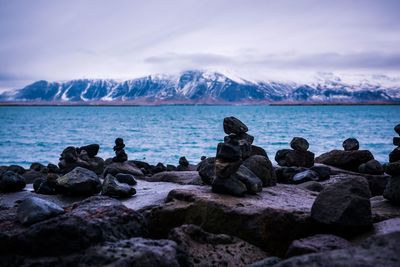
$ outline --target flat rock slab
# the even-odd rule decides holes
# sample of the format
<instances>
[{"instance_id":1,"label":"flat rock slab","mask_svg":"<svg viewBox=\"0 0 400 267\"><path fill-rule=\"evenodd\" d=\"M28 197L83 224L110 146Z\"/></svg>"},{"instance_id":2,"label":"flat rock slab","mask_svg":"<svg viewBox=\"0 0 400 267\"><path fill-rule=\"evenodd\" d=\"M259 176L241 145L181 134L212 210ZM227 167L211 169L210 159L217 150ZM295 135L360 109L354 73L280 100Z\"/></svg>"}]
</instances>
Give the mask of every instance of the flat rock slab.
<instances>
[{"instance_id":1,"label":"flat rock slab","mask_svg":"<svg viewBox=\"0 0 400 267\"><path fill-rule=\"evenodd\" d=\"M198 171L164 171L166 172L161 172L153 175L150 177L141 177L139 178L149 182L169 182L181 184L185 185L187 184L198 185L202 185L203 183L199 174Z\"/></svg>"},{"instance_id":2,"label":"flat rock slab","mask_svg":"<svg viewBox=\"0 0 400 267\"><path fill-rule=\"evenodd\" d=\"M151 236L157 238L165 238L170 230L184 224L190 224L201 225L204 230L213 233L221 233L236 236L269 252L274 255L283 255L291 241L311 234L316 230L315 223L311 220L310 212L316 193L300 189L292 185L279 185L273 187L265 188L257 195L248 195L244 198L240 198L212 193L210 187L200 187L189 189L181 189L173 190L169 193L166 203L148 210L144 214L147 219Z\"/></svg>"}]
</instances>

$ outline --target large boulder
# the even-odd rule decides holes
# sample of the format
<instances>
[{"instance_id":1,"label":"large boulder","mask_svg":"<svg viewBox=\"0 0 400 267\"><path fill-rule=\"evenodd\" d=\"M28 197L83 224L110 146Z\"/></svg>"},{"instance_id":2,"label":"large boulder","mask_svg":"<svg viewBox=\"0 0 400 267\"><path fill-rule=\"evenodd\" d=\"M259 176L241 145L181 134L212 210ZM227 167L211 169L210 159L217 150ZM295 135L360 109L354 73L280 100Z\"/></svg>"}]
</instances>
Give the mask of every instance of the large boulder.
<instances>
[{"instance_id":1,"label":"large boulder","mask_svg":"<svg viewBox=\"0 0 400 267\"><path fill-rule=\"evenodd\" d=\"M52 202L44 200L40 198L34 197L29 197L24 200L18 205L17 216L21 224L26 225L30 225L56 216L65 213L64 209L58 205Z\"/></svg>"},{"instance_id":2,"label":"large boulder","mask_svg":"<svg viewBox=\"0 0 400 267\"><path fill-rule=\"evenodd\" d=\"M343 150L333 150L323 154L316 158L315 162L333 166L347 170L358 171L358 167L362 164L374 159L374 158L371 152L367 150L341 151Z\"/></svg>"},{"instance_id":3,"label":"large boulder","mask_svg":"<svg viewBox=\"0 0 400 267\"><path fill-rule=\"evenodd\" d=\"M400 147L396 147L391 153L390 151L389 157L389 161L390 163L400 161Z\"/></svg>"},{"instance_id":4,"label":"large boulder","mask_svg":"<svg viewBox=\"0 0 400 267\"><path fill-rule=\"evenodd\" d=\"M247 191L246 185L242 182L238 180L231 177L226 178L216 177L213 182L212 185L212 192L220 194L232 195L233 196L239 197L243 197Z\"/></svg>"},{"instance_id":5,"label":"large boulder","mask_svg":"<svg viewBox=\"0 0 400 267\"><path fill-rule=\"evenodd\" d=\"M349 177L327 187L319 193L311 209L311 215L313 219L320 223L337 228L360 228L372 225L372 217L370 200L371 194L367 180L361 177L354 176L356 177Z\"/></svg>"},{"instance_id":6,"label":"large boulder","mask_svg":"<svg viewBox=\"0 0 400 267\"><path fill-rule=\"evenodd\" d=\"M184 224L190 224L201 225L204 230L213 233L221 233L238 237L275 255L285 255L288 246L292 241L313 233L317 230L316 225L310 218L310 209L315 197L313 192L287 185L278 185L273 187L268 187L256 195L249 195L244 198L239 198L232 196L223 196L212 193L208 187L197 187L189 189L177 189L170 192L165 203L150 209L145 213L149 227L150 233L153 238L165 238L171 229Z\"/></svg>"},{"instance_id":7,"label":"large boulder","mask_svg":"<svg viewBox=\"0 0 400 267\"><path fill-rule=\"evenodd\" d=\"M143 172L132 163L128 162L129 161L126 161L122 162L114 162L108 165L107 166L104 171L103 176L106 177L108 173L114 176L118 174L119 173L130 174L135 176L136 177L140 177L144 176Z\"/></svg>"},{"instance_id":8,"label":"large boulder","mask_svg":"<svg viewBox=\"0 0 400 267\"><path fill-rule=\"evenodd\" d=\"M96 174L92 171L79 167L78 167L63 176L62 176L57 179L57 191L63 194L70 195L91 195L99 193L101 189L101 184L100 180Z\"/></svg>"},{"instance_id":9,"label":"large boulder","mask_svg":"<svg viewBox=\"0 0 400 267\"><path fill-rule=\"evenodd\" d=\"M127 208L120 202L111 198L102 196L95 196L74 204L65 209L66 213L31 225L28 227L24 227L18 222L16 209L12 208L0 213L0 254L44 256L49 255L59 255L76 252L80 252L90 246L98 244L107 241L116 241L146 234L146 229L144 219L139 213Z\"/></svg>"},{"instance_id":10,"label":"large boulder","mask_svg":"<svg viewBox=\"0 0 400 267\"><path fill-rule=\"evenodd\" d=\"M314 164L314 153L313 153L309 151L302 151L287 149L281 149L283 150L278 150L275 156L275 159L278 164L278 165L292 167L290 166L301 167L306 167L308 168L313 166Z\"/></svg>"},{"instance_id":11,"label":"large boulder","mask_svg":"<svg viewBox=\"0 0 400 267\"><path fill-rule=\"evenodd\" d=\"M232 175L231 176L232 179L235 179L241 182L245 185L247 189L247 193L251 194L255 194L262 191L262 182L253 172L243 165L241 165L237 171Z\"/></svg>"},{"instance_id":12,"label":"large boulder","mask_svg":"<svg viewBox=\"0 0 400 267\"><path fill-rule=\"evenodd\" d=\"M327 251L349 247L351 243L345 239L334 235L322 234L316 235L297 240L293 241L289 247L286 256L289 257L297 256L307 254L320 252Z\"/></svg>"},{"instance_id":13,"label":"large boulder","mask_svg":"<svg viewBox=\"0 0 400 267\"><path fill-rule=\"evenodd\" d=\"M210 158L203 159L199 164L197 170L200 176L202 181L206 184L211 185L213 181L215 178L215 157L208 157Z\"/></svg>"},{"instance_id":14,"label":"large boulder","mask_svg":"<svg viewBox=\"0 0 400 267\"><path fill-rule=\"evenodd\" d=\"M6 171L0 174L0 192L13 192L22 190L26 185L25 179L19 174L12 171Z\"/></svg>"},{"instance_id":15,"label":"large boulder","mask_svg":"<svg viewBox=\"0 0 400 267\"><path fill-rule=\"evenodd\" d=\"M169 234L168 238L176 242L181 250L187 255L187 261L190 266L246 266L249 264L266 257L266 253L259 248L244 241L238 238L223 234L215 234L209 233L203 230L198 226L194 225L183 225L183 226L173 229Z\"/></svg>"},{"instance_id":16,"label":"large boulder","mask_svg":"<svg viewBox=\"0 0 400 267\"><path fill-rule=\"evenodd\" d=\"M132 187L129 185L125 183L120 183L115 177L110 174L108 174L104 180L103 182L102 189L102 195L104 195L117 198L126 198L136 194L136 190Z\"/></svg>"},{"instance_id":17,"label":"large boulder","mask_svg":"<svg viewBox=\"0 0 400 267\"><path fill-rule=\"evenodd\" d=\"M230 117L228 117L224 118L223 125L224 132L229 135L230 134L238 134L245 133L248 131L248 127L242 122L238 119L232 116Z\"/></svg>"},{"instance_id":18,"label":"large boulder","mask_svg":"<svg viewBox=\"0 0 400 267\"><path fill-rule=\"evenodd\" d=\"M391 176L386 186L385 190L383 194L384 198L388 199L392 204L399 205L400 207L400 176Z\"/></svg>"},{"instance_id":19,"label":"large boulder","mask_svg":"<svg viewBox=\"0 0 400 267\"><path fill-rule=\"evenodd\" d=\"M248 158L244 161L243 160L243 165L253 172L262 182L264 187L277 185L276 184L276 179L277 181L276 175L271 162L267 157L262 156L258 155L255 155Z\"/></svg>"}]
</instances>

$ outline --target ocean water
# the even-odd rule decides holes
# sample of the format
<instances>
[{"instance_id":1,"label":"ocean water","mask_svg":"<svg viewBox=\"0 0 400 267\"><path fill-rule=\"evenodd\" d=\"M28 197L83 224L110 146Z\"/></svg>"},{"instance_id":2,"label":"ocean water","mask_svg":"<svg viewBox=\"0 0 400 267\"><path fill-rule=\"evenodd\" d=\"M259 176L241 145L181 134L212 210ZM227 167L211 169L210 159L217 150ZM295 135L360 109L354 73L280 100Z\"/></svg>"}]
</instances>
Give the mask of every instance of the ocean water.
<instances>
[{"instance_id":1,"label":"ocean water","mask_svg":"<svg viewBox=\"0 0 400 267\"><path fill-rule=\"evenodd\" d=\"M125 140L127 154L130 159L144 160L153 164L160 162L176 165L180 156L186 156L190 162L197 163L202 155L215 156L217 143L223 140L224 134L222 124L224 116L234 116L242 120L249 128L249 133L255 137L254 144L265 148L272 162L277 150L287 148L293 136L302 136L310 142L310 150L317 155L333 149L341 149L342 140L352 136L359 140L361 149L368 149L373 153L376 159L382 162L388 162L388 155L393 148L392 139L395 134L393 127L400 122L400 106L154 106L150 107L126 106L121 107L109 106L95 107L89 106L63 107L10 107L2 106L0 110L0 165L18 164L27 167L33 162L50 163L57 163L60 154L66 146L80 146L97 142L101 146L99 156L104 158L113 157L114 138L121 137Z\"/></svg>"}]
</instances>

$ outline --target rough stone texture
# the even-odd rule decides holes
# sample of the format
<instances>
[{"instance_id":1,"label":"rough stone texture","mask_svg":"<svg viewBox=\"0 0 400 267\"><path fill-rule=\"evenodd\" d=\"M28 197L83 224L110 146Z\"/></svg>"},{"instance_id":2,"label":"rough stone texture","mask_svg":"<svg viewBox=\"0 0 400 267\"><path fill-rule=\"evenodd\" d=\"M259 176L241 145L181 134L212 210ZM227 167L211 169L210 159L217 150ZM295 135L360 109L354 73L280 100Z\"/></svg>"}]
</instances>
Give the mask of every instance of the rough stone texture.
<instances>
[{"instance_id":1,"label":"rough stone texture","mask_svg":"<svg viewBox=\"0 0 400 267\"><path fill-rule=\"evenodd\" d=\"M341 267L372 267L383 266L391 267L400 266L400 255L399 251L400 241L400 232L397 232L372 238L364 242L359 246L325 252L316 253L290 258L273 266L276 267L293 267L308 266Z\"/></svg>"},{"instance_id":2,"label":"rough stone texture","mask_svg":"<svg viewBox=\"0 0 400 267\"><path fill-rule=\"evenodd\" d=\"M190 190L173 190L169 193L166 203L148 210L145 214L148 221L151 236L158 238L166 237L170 229L186 224L192 224L201 225L204 230L213 233L222 233L238 237L275 255L283 255L291 241L308 235L317 229L310 217L310 209L315 197L313 193L293 186L285 185L276 185L278 186L264 188L262 192L255 196L249 195L244 198L239 198L212 193L208 187L197 187Z\"/></svg>"},{"instance_id":3,"label":"rough stone texture","mask_svg":"<svg viewBox=\"0 0 400 267\"><path fill-rule=\"evenodd\" d=\"M215 164L215 173L216 177L223 178L228 178L238 170L242 163L242 161L240 160L233 162L225 161L220 159L216 159Z\"/></svg>"},{"instance_id":4,"label":"rough stone texture","mask_svg":"<svg viewBox=\"0 0 400 267\"><path fill-rule=\"evenodd\" d=\"M367 150L344 151L340 150L333 150L323 154L316 158L315 162L333 166L347 170L357 171L359 166L363 163L365 163L374 158L371 152Z\"/></svg>"},{"instance_id":5,"label":"rough stone texture","mask_svg":"<svg viewBox=\"0 0 400 267\"><path fill-rule=\"evenodd\" d=\"M382 197L384 196L376 196L370 199L371 203L372 213L373 222L378 222L398 217L400 217L400 211L399 207L392 204L387 200Z\"/></svg>"},{"instance_id":6,"label":"rough stone texture","mask_svg":"<svg viewBox=\"0 0 400 267\"><path fill-rule=\"evenodd\" d=\"M306 167L308 168L313 166L314 164L314 153L313 153L309 151L300 151L288 149L281 149L283 150L278 150L275 157L276 162L281 166L285 166L292 167L290 166L301 167Z\"/></svg>"},{"instance_id":7,"label":"rough stone texture","mask_svg":"<svg viewBox=\"0 0 400 267\"><path fill-rule=\"evenodd\" d=\"M276 264L281 261L281 259L277 257L273 256L269 257L268 257L256 262L249 265L247 266L250 267L272 267Z\"/></svg>"},{"instance_id":8,"label":"rough stone texture","mask_svg":"<svg viewBox=\"0 0 400 267\"><path fill-rule=\"evenodd\" d=\"M354 176L356 177L349 177L327 187L319 193L311 209L311 215L314 220L323 224L340 228L341 227L354 227L352 228L367 226L372 223L371 207L369 199L371 196L368 184L365 178Z\"/></svg>"},{"instance_id":9,"label":"rough stone texture","mask_svg":"<svg viewBox=\"0 0 400 267\"><path fill-rule=\"evenodd\" d=\"M201 161L198 166L197 170L202 180L205 184L211 185L213 181L215 178L215 157L210 157Z\"/></svg>"},{"instance_id":10,"label":"rough stone texture","mask_svg":"<svg viewBox=\"0 0 400 267\"><path fill-rule=\"evenodd\" d=\"M277 185L276 184L276 179L277 181L276 175L271 162L267 157L262 156L258 155L254 155L246 159L242 164L254 173L262 182L264 187Z\"/></svg>"},{"instance_id":11,"label":"rough stone texture","mask_svg":"<svg viewBox=\"0 0 400 267\"><path fill-rule=\"evenodd\" d=\"M104 180L102 186L102 195L119 198L125 198L130 197L136 193L135 189L129 185L125 183L119 183L117 179L109 173Z\"/></svg>"},{"instance_id":12,"label":"rough stone texture","mask_svg":"<svg viewBox=\"0 0 400 267\"><path fill-rule=\"evenodd\" d=\"M12 171L6 171L0 174L0 192L13 192L22 190L26 185L24 177Z\"/></svg>"},{"instance_id":13,"label":"rough stone texture","mask_svg":"<svg viewBox=\"0 0 400 267\"><path fill-rule=\"evenodd\" d=\"M238 134L245 133L248 131L248 127L242 122L238 119L237 118L230 116L232 117L228 117L224 118L223 125L224 132L229 135L230 134Z\"/></svg>"},{"instance_id":14,"label":"rough stone texture","mask_svg":"<svg viewBox=\"0 0 400 267\"><path fill-rule=\"evenodd\" d=\"M64 209L63 209L55 203L38 198L34 197L29 197L24 200L18 205L17 214L18 219L22 225L30 225L56 216L65 213Z\"/></svg>"},{"instance_id":15,"label":"rough stone texture","mask_svg":"<svg viewBox=\"0 0 400 267\"><path fill-rule=\"evenodd\" d=\"M132 163L126 161L124 162L114 162L108 165L107 166L104 171L103 175L104 177L108 174L110 174L114 176L118 174L119 173L129 174L139 177L143 176L143 172Z\"/></svg>"},{"instance_id":16,"label":"rough stone texture","mask_svg":"<svg viewBox=\"0 0 400 267\"><path fill-rule=\"evenodd\" d=\"M85 150L88 156L88 157L92 158L96 156L98 154L100 147L100 145L98 144L91 144L89 145L83 146L79 148L79 152L82 152L82 150Z\"/></svg>"},{"instance_id":17,"label":"rough stone texture","mask_svg":"<svg viewBox=\"0 0 400 267\"><path fill-rule=\"evenodd\" d=\"M0 254L15 254L45 256L46 255L58 255L80 251L90 246L106 241L116 241L146 234L146 229L143 217L139 213L127 208L120 202L111 198L100 196L96 196L74 204L66 208L66 213L44 221L36 223L28 227L22 227L18 222L15 208L4 210L0 212Z\"/></svg>"},{"instance_id":18,"label":"rough stone texture","mask_svg":"<svg viewBox=\"0 0 400 267\"><path fill-rule=\"evenodd\" d=\"M389 161L390 163L400 161L400 147L396 147L391 153L390 151L389 157Z\"/></svg>"},{"instance_id":19,"label":"rough stone texture","mask_svg":"<svg viewBox=\"0 0 400 267\"><path fill-rule=\"evenodd\" d=\"M301 137L295 137L291 140L290 144L291 148L298 151L303 151L303 152L308 150L309 146L309 144L307 140Z\"/></svg>"},{"instance_id":20,"label":"rough stone texture","mask_svg":"<svg viewBox=\"0 0 400 267\"><path fill-rule=\"evenodd\" d=\"M241 160L242 156L242 153L240 145L236 145L228 143L219 143L217 147L216 159L217 159L229 162L233 162Z\"/></svg>"},{"instance_id":21,"label":"rough stone texture","mask_svg":"<svg viewBox=\"0 0 400 267\"><path fill-rule=\"evenodd\" d=\"M355 138L349 138L345 140L344 140L342 144L343 147L345 151L351 151L358 150L359 148L359 143L357 139Z\"/></svg>"},{"instance_id":22,"label":"rough stone texture","mask_svg":"<svg viewBox=\"0 0 400 267\"><path fill-rule=\"evenodd\" d=\"M378 175L385 173L384 172L383 168L379 161L375 160L371 160L367 162L360 165L358 169L359 172L361 173L365 173L369 174Z\"/></svg>"},{"instance_id":23,"label":"rough stone texture","mask_svg":"<svg viewBox=\"0 0 400 267\"><path fill-rule=\"evenodd\" d=\"M386 186L385 190L383 194L384 198L388 199L392 204L399 205L400 207L400 176L391 176Z\"/></svg>"},{"instance_id":24,"label":"rough stone texture","mask_svg":"<svg viewBox=\"0 0 400 267\"><path fill-rule=\"evenodd\" d=\"M144 177L141 179L151 182L169 182L181 184L202 185L202 180L197 171L171 171L169 172L162 172L152 175L154 176L148 177Z\"/></svg>"},{"instance_id":25,"label":"rough stone texture","mask_svg":"<svg viewBox=\"0 0 400 267\"><path fill-rule=\"evenodd\" d=\"M241 165L237 171L237 172L232 175L231 178L237 180L241 182L245 185L247 189L247 193L251 194L255 194L262 191L262 182L253 172L243 165Z\"/></svg>"},{"instance_id":26,"label":"rough stone texture","mask_svg":"<svg viewBox=\"0 0 400 267\"><path fill-rule=\"evenodd\" d=\"M320 234L293 241L289 247L287 252L286 257L290 257L319 252L327 251L349 247L351 243L345 239L334 235Z\"/></svg>"},{"instance_id":27,"label":"rough stone texture","mask_svg":"<svg viewBox=\"0 0 400 267\"><path fill-rule=\"evenodd\" d=\"M76 167L75 169L68 173L62 176L57 179L57 191L63 194L72 195L91 195L99 193L101 189L101 184L100 180L96 174L92 171L80 167Z\"/></svg>"},{"instance_id":28,"label":"rough stone texture","mask_svg":"<svg viewBox=\"0 0 400 267\"><path fill-rule=\"evenodd\" d=\"M259 248L244 241L238 238L223 234L218 234L218 235L206 232L196 225L185 225L173 229L169 234L168 238L176 242L181 249L188 257L188 264L191 266L245 266L266 257L266 253Z\"/></svg>"}]
</instances>

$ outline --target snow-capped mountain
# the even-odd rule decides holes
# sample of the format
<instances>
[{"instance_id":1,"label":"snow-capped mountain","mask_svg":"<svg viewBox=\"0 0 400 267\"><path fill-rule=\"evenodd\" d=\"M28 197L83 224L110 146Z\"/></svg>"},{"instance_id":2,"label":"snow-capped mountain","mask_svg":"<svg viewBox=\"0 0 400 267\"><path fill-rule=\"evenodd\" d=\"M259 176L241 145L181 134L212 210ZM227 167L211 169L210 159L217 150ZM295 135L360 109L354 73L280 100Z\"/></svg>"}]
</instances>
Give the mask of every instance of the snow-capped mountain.
<instances>
[{"instance_id":1,"label":"snow-capped mountain","mask_svg":"<svg viewBox=\"0 0 400 267\"><path fill-rule=\"evenodd\" d=\"M352 77L346 76L340 77L330 73L319 73L314 80L308 83L269 81L252 81L234 75L224 74L217 72L191 70L183 72L178 75L153 75L125 81L84 79L59 82L38 81L18 90L4 93L0 95L0 101L28 101L51 102L125 102L142 104L151 103L185 103L189 104L248 103L270 103L274 102L303 103L311 102L316 103L392 102L400 102L400 79L392 78L385 76L362 76Z\"/></svg>"}]
</instances>

